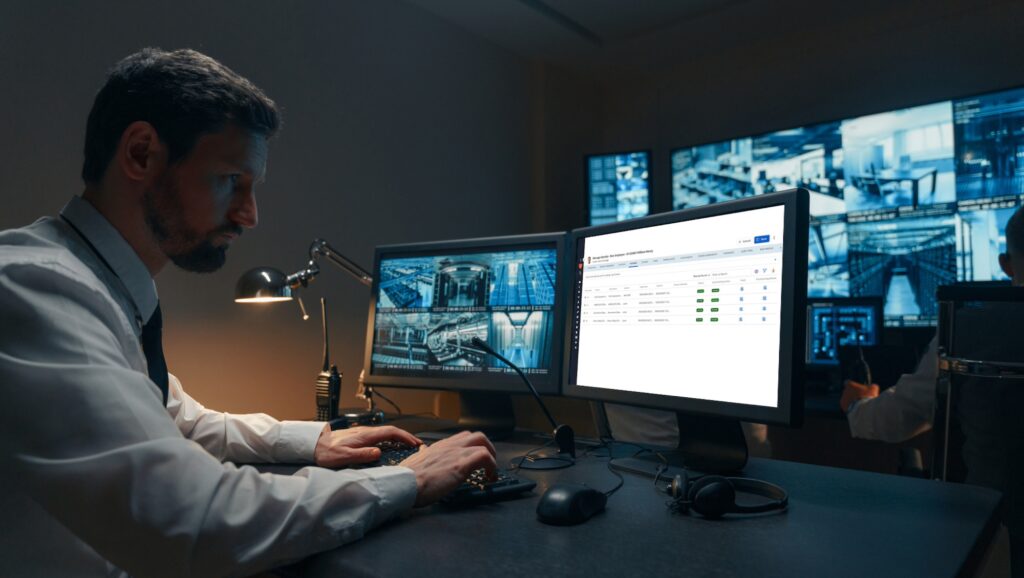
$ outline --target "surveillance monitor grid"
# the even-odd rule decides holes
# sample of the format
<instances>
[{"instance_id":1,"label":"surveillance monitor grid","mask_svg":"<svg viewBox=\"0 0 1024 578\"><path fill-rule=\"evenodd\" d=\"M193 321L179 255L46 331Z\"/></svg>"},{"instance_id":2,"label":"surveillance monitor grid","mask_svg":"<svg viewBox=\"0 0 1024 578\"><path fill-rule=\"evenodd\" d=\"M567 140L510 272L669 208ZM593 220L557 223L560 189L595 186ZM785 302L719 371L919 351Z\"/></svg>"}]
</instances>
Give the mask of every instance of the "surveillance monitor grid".
<instances>
[{"instance_id":1,"label":"surveillance monitor grid","mask_svg":"<svg viewBox=\"0 0 1024 578\"><path fill-rule=\"evenodd\" d=\"M807 308L807 348L806 363L813 365L837 366L839 362L839 349L843 347L874 346L880 344L881 316L881 299L845 299L841 298L830 300L809 300Z\"/></svg>"},{"instance_id":2,"label":"surveillance monitor grid","mask_svg":"<svg viewBox=\"0 0 1024 578\"><path fill-rule=\"evenodd\" d=\"M471 343L477 337L523 370L538 387L553 393L558 384L561 323L558 319L561 235L534 235L530 236L385 247L378 249L373 302L371 306L368 384L469 389L479 386L484 389L506 384L504 388L518 393L524 389L513 370Z\"/></svg>"},{"instance_id":3,"label":"surveillance monitor grid","mask_svg":"<svg viewBox=\"0 0 1024 578\"><path fill-rule=\"evenodd\" d=\"M619 154L590 155L586 160L586 170L588 189L590 224L594 225L620 221L645 216L649 213L650 171L649 173L650 155L646 150Z\"/></svg>"},{"instance_id":4,"label":"surveillance monitor grid","mask_svg":"<svg viewBox=\"0 0 1024 578\"><path fill-rule=\"evenodd\" d=\"M798 186L810 191L810 212L808 297L881 297L884 301L884 323L888 326L934 326L938 319L933 297L938 286L956 282L1006 279L998 265L998 254L1005 250L1005 223L1024 198L1024 88L1020 88L677 149L671 154L673 209L702 206Z\"/></svg>"}]
</instances>

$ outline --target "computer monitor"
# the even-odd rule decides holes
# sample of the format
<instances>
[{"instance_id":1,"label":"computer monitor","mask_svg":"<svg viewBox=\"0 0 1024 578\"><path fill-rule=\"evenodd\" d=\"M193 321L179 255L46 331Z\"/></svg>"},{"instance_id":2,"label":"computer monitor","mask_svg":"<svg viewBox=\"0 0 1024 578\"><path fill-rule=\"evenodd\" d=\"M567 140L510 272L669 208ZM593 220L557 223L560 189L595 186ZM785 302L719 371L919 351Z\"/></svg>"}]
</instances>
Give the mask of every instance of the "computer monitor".
<instances>
[{"instance_id":1,"label":"computer monitor","mask_svg":"<svg viewBox=\"0 0 1024 578\"><path fill-rule=\"evenodd\" d=\"M650 208L650 151L635 151L633 152L600 154L586 156L585 165L589 212L589 225L595 225L625 220L648 215Z\"/></svg>"},{"instance_id":2,"label":"computer monitor","mask_svg":"<svg viewBox=\"0 0 1024 578\"><path fill-rule=\"evenodd\" d=\"M566 338L568 351L563 392L570 396L684 412L680 416L680 444L675 457L706 470L736 470L746 462L746 446L737 420L796 425L802 418L802 391L797 387L803 370L808 194L803 189L758 196L574 231L571 240L574 287ZM642 466L652 470L659 462L656 458Z\"/></svg>"},{"instance_id":3,"label":"computer monitor","mask_svg":"<svg viewBox=\"0 0 1024 578\"><path fill-rule=\"evenodd\" d=\"M809 299L807 306L806 353L805 362L810 366L838 366L840 362L839 349L843 347L851 347L862 346L871 347L879 345L881 341L882 313L882 298L867 298Z\"/></svg>"},{"instance_id":4,"label":"computer monitor","mask_svg":"<svg viewBox=\"0 0 1024 578\"><path fill-rule=\"evenodd\" d=\"M1019 178L1020 152L1024 146L1024 131L1016 130L1024 120L1024 88L1019 88L953 99L797 127L674 149L670 154L673 209L688 208L795 187L810 190L809 297L882 297L884 325L891 327L935 327L938 317L936 287L962 281L1005 280L996 257L1005 250L1005 225L1024 198L1024 180Z\"/></svg>"},{"instance_id":5,"label":"computer monitor","mask_svg":"<svg viewBox=\"0 0 1024 578\"><path fill-rule=\"evenodd\" d=\"M462 404L461 426L497 433L514 428L509 393L530 393L517 373L471 343L475 336L521 368L541 394L558 394L561 374L564 288L563 261L565 233L557 233L382 246L375 250L372 294L369 312L365 364L367 385L457 390Z\"/></svg>"}]
</instances>

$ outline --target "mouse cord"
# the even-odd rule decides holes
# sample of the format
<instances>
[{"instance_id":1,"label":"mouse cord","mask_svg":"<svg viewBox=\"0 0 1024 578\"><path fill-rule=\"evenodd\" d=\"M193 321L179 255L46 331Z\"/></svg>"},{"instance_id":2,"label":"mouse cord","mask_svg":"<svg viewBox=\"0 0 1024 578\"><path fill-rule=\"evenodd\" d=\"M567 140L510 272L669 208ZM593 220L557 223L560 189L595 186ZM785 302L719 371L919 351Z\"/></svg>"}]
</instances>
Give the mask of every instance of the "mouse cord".
<instances>
[{"instance_id":1,"label":"mouse cord","mask_svg":"<svg viewBox=\"0 0 1024 578\"><path fill-rule=\"evenodd\" d=\"M611 465L611 457L606 464L607 470L617 477L619 481L617 485L608 491L604 492L605 497L610 497L624 486L625 480L623 475L614 469Z\"/></svg>"}]
</instances>

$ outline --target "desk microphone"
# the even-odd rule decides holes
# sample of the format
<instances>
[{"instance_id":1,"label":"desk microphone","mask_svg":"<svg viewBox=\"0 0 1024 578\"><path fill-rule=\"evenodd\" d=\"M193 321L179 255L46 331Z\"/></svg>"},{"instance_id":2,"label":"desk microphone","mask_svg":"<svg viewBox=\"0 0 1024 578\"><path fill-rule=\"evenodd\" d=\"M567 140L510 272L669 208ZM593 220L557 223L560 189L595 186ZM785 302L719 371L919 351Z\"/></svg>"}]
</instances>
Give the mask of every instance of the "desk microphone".
<instances>
[{"instance_id":1,"label":"desk microphone","mask_svg":"<svg viewBox=\"0 0 1024 578\"><path fill-rule=\"evenodd\" d=\"M515 371L524 381L550 423L553 430L554 439L559 449L559 454L567 454L574 458L576 455L574 433L571 427L565 424L559 425L554 419L533 385L519 367L495 351L482 340L475 336L470 340L473 345L500 360Z\"/></svg>"}]
</instances>

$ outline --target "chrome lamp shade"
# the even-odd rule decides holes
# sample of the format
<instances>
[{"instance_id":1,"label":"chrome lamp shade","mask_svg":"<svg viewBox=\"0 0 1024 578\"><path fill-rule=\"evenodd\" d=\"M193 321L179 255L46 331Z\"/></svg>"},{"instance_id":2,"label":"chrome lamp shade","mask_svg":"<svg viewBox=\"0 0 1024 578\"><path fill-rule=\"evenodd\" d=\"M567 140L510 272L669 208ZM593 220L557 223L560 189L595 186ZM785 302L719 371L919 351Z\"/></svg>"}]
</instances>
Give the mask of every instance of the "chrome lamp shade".
<instances>
[{"instance_id":1,"label":"chrome lamp shade","mask_svg":"<svg viewBox=\"0 0 1024 578\"><path fill-rule=\"evenodd\" d=\"M269 267L258 267L248 271L241 276L236 284L234 301L240 303L254 303L288 301L293 299L291 287L287 276L279 270Z\"/></svg>"}]
</instances>

